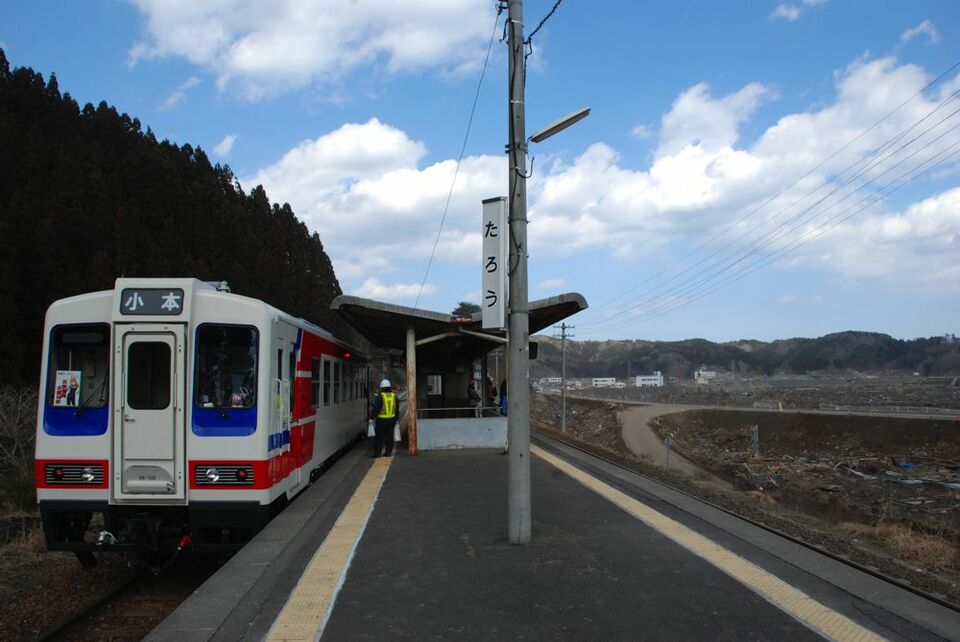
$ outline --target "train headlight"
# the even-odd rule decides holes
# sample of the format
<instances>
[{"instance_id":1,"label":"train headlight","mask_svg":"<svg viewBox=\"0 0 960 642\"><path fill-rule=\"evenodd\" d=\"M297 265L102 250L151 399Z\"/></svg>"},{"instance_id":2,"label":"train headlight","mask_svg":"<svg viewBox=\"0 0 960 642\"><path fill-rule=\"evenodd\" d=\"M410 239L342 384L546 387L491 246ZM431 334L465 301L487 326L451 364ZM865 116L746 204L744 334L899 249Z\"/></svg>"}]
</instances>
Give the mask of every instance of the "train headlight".
<instances>
[{"instance_id":1,"label":"train headlight","mask_svg":"<svg viewBox=\"0 0 960 642\"><path fill-rule=\"evenodd\" d=\"M81 474L81 480L84 482L89 483L94 481L95 477L92 467L83 467Z\"/></svg>"},{"instance_id":2,"label":"train headlight","mask_svg":"<svg viewBox=\"0 0 960 642\"><path fill-rule=\"evenodd\" d=\"M242 482L246 482L248 477L247 470L243 468L239 468L236 473L236 477L238 481Z\"/></svg>"},{"instance_id":3,"label":"train headlight","mask_svg":"<svg viewBox=\"0 0 960 642\"><path fill-rule=\"evenodd\" d=\"M65 477L65 472L63 468L56 468L53 472L54 479L58 481L62 481Z\"/></svg>"},{"instance_id":4,"label":"train headlight","mask_svg":"<svg viewBox=\"0 0 960 642\"><path fill-rule=\"evenodd\" d=\"M208 482L212 483L216 483L220 480L220 476L218 470L212 466L205 471L205 476Z\"/></svg>"}]
</instances>

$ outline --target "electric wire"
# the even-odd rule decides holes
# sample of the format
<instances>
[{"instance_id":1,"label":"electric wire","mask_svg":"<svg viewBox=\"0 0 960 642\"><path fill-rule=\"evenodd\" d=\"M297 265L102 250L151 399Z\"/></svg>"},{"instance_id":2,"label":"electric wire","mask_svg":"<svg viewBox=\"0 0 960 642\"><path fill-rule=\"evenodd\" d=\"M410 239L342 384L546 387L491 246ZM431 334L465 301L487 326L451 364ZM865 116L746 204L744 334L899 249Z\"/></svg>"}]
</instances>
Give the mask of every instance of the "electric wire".
<instances>
[{"instance_id":1,"label":"electric wire","mask_svg":"<svg viewBox=\"0 0 960 642\"><path fill-rule=\"evenodd\" d=\"M697 289L722 275L732 269L738 264L758 253L765 247L781 238L767 240L762 246L754 248L749 252L721 269L673 293L673 298L650 301L646 310L639 306L633 316L625 322L621 318L603 328L595 327L594 331L601 329L607 330L620 329L636 323L641 320L647 320L646 316L675 304L677 297L689 294L696 295L689 302L697 300L720 288L714 287L706 292L696 293ZM824 227L842 215L854 209L852 214L843 218L841 222L861 212L868 207L878 202L904 185L915 177L903 181L904 177L912 173L923 172L923 165L928 164L951 149L960 145L960 139L935 155L899 176L882 188L866 196L856 203L838 212L814 229L826 231ZM753 264L757 268L749 269L749 265L733 275L736 276L744 272L751 273L768 264L780 256L809 242L812 238L798 244L794 242L788 242L787 246L771 253L768 258L761 265L759 261ZM914 152L911 157L941 139L945 133L921 149ZM732 281L728 279L720 282L724 285L740 280L738 277ZM813 217L799 224L811 222L817 217ZM861 207L854 210L860 204L872 200ZM960 125L956 125L950 131L958 129ZM822 232L814 237L819 237ZM836 203L829 207L835 207ZM953 157L952 153L948 158ZM883 173L888 173L889 169Z\"/></svg>"},{"instance_id":2,"label":"electric wire","mask_svg":"<svg viewBox=\"0 0 960 642\"><path fill-rule=\"evenodd\" d=\"M464 137L457 160L454 174L444 207L438 231L435 239L424 275L419 288L414 307L417 308L431 268L442 232L463 157L464 156L474 117L492 46L497 29L499 18L502 12L502 8L498 8L493 27L484 59L480 76L477 85Z\"/></svg>"},{"instance_id":3,"label":"electric wire","mask_svg":"<svg viewBox=\"0 0 960 642\"><path fill-rule=\"evenodd\" d=\"M593 323L590 318L624 297L665 273L672 267L679 266L688 258L712 244L740 225L744 221L780 197L845 151L856 142L865 136L922 94L945 78L960 66L960 61L957 61L923 87L850 140L801 176L772 196L767 199L717 234L698 244L670 266L659 269L651 275L636 285L598 305L591 308L592 314L583 323L588 324Z\"/></svg>"},{"instance_id":4,"label":"electric wire","mask_svg":"<svg viewBox=\"0 0 960 642\"><path fill-rule=\"evenodd\" d=\"M831 191L809 206L803 209L783 223L756 238L752 239L744 246L733 251L740 252L753 245L754 250L748 252L746 257L770 243L765 242L757 246L758 242L772 235L776 238L782 236L785 230L795 229L800 225L822 215L827 209L805 221L801 218L808 213L838 192L894 156L960 112L959 108L923 132L880 159L872 161L868 157L857 163L869 161L871 163L859 169L842 183L834 187ZM954 126L927 144L898 161L873 178L826 207L833 207L842 202L857 192L867 187L878 179L921 151L938 141L958 127ZM645 294L652 294L661 289L681 275L696 267L705 261L731 245L739 239L735 239L669 279L660 285L646 291ZM605 322L609 323L612 318L650 304L651 300L647 299L623 309L615 315L602 320L583 323L584 327L588 324L597 325ZM729 258L720 257L680 283L680 287L721 264ZM912 130L921 122L934 113L930 112L922 119L896 137L893 141L901 139L905 133ZM803 201L823 187L822 186L809 195L794 202L791 206ZM766 224L764 221L747 232L748 235ZM786 210L781 210L769 220L771 220ZM951 97L960 96L960 90ZM743 256L731 265L739 263ZM882 146L889 149L889 143Z\"/></svg>"},{"instance_id":5,"label":"electric wire","mask_svg":"<svg viewBox=\"0 0 960 642\"><path fill-rule=\"evenodd\" d=\"M835 184L830 182L825 182L807 195L796 200L769 218L705 256L669 278L665 282L644 291L640 296L644 296L657 291L740 240L745 238L794 206L813 196L819 191ZM942 102L922 118L880 147L841 171L837 176L839 178L858 165L871 162L871 157L883 152L900 140L907 134L945 105L960 96L960 90ZM891 157L907 146L903 145L892 153L872 165L861 168L838 185L818 201L814 203L811 207L818 205L842 188L874 167L884 160ZM636 305L631 305L621 310L619 314L632 309ZM589 320L582 323L586 325L598 322ZM786 222L788 224L797 217L793 217ZM913 142L920 137L916 137L908 142ZM701 269L693 278L702 273ZM946 118L950 119L956 112ZM947 119L942 119L938 125ZM809 210L802 210L801 214ZM746 218L744 216L738 223ZM707 267L712 267L715 263Z\"/></svg>"},{"instance_id":6,"label":"electric wire","mask_svg":"<svg viewBox=\"0 0 960 642\"><path fill-rule=\"evenodd\" d=\"M533 38L550 18L551 18L562 2L564 0L557 0L548 13L542 18L538 24L530 33L526 38L524 42L526 44L531 44Z\"/></svg>"},{"instance_id":7,"label":"electric wire","mask_svg":"<svg viewBox=\"0 0 960 642\"><path fill-rule=\"evenodd\" d=\"M654 319L696 302L725 287L743 279L789 253L818 238L830 230L863 211L881 199L868 203L845 216L831 225L824 224L814 230L814 234L807 238L802 238L791 245L739 272L728 276L721 282L689 299L671 302L671 306L664 306L657 310L650 310L642 316L611 330L618 330ZM934 166L920 171L922 173L941 167L960 155L960 148L948 155ZM916 178L912 177L882 194L887 196L893 193ZM952 148L960 145L959 141L949 147ZM832 217L828 222L832 221L836 217ZM917 171L911 170L907 174Z\"/></svg>"},{"instance_id":8,"label":"electric wire","mask_svg":"<svg viewBox=\"0 0 960 642\"><path fill-rule=\"evenodd\" d=\"M842 177L849 171L854 171L852 175L847 177L840 185L835 187L825 196L811 206L815 207L857 178L894 156L915 141L958 112L955 112L949 116L940 120L937 124L912 139L892 152L888 153L877 160L875 157L883 154L909 133L943 107L960 96L960 90L951 95L920 119L872 152L844 169L835 176ZM662 289L667 285L710 259L740 240L746 238L751 234L794 206L813 196L818 192L836 184L828 181L818 187L810 193L792 203L769 218L715 250L679 272L674 274L664 282L647 289L639 296L634 301L640 300L640 297L645 296ZM662 268L659 272L629 290L606 302L602 307L607 307L614 301L635 290L667 270ZM712 238L710 242L701 245L705 247L760 209L761 206L753 210L719 235ZM581 322L584 327L609 322L612 318L609 316L605 318L593 318ZM639 303L630 305L613 314L614 318L648 302L642 301ZM792 185L779 193L775 198L780 196L799 181L795 181ZM695 252L696 248L682 258L678 264ZM785 224L780 225L788 225L798 217L794 216ZM705 270L701 270L688 279L695 278ZM810 210L808 206L800 215ZM843 148L831 156L831 158L837 155ZM764 204L771 202L774 199L768 199ZM877 126L883 119L870 127ZM860 169L856 169L858 165L864 165ZM716 266L716 262L707 267ZM893 112L884 117L884 119L890 116ZM909 100L900 105L901 108ZM816 167L823 166L823 162ZM750 242L756 242L757 238ZM813 170L805 175L810 174ZM849 143L844 147L848 147Z\"/></svg>"},{"instance_id":9,"label":"electric wire","mask_svg":"<svg viewBox=\"0 0 960 642\"><path fill-rule=\"evenodd\" d=\"M620 319L618 325L602 328L606 332L619 330L648 321L695 302L725 287L741 280L821 236L825 233L867 209L916 179L920 175L945 165L960 155L960 139L936 154L903 173L880 190L869 195L844 210L838 212L799 238L772 252L768 255L736 272L726 275L724 279L705 290L694 294L689 298L676 298L692 292L692 288L676 293L673 299L663 301L625 321ZM722 271L703 280L695 285L699 286L708 282L723 273ZM931 166L925 167L944 154L946 155ZM588 333L599 329L584 330Z\"/></svg>"}]
</instances>

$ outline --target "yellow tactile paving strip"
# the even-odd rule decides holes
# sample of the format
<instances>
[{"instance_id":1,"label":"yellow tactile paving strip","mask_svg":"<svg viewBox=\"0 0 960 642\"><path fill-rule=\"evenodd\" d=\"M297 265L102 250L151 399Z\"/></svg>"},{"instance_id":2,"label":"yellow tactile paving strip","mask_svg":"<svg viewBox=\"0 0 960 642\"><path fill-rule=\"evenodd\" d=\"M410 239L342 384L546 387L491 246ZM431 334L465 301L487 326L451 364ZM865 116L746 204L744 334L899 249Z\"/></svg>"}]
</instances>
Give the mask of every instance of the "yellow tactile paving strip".
<instances>
[{"instance_id":1,"label":"yellow tactile paving strip","mask_svg":"<svg viewBox=\"0 0 960 642\"><path fill-rule=\"evenodd\" d=\"M823 605L804 593L750 562L701 535L538 447L531 445L531 452L554 466L669 538L707 561L807 626L828 639L847 642L875 641L885 639L837 612Z\"/></svg>"},{"instance_id":2,"label":"yellow tactile paving strip","mask_svg":"<svg viewBox=\"0 0 960 642\"><path fill-rule=\"evenodd\" d=\"M364 529L390 465L392 458L381 457L375 460L350 500L315 554L266 638L270 642L290 641L312 641L318 638L329 615L338 592L343 582L357 544Z\"/></svg>"}]
</instances>

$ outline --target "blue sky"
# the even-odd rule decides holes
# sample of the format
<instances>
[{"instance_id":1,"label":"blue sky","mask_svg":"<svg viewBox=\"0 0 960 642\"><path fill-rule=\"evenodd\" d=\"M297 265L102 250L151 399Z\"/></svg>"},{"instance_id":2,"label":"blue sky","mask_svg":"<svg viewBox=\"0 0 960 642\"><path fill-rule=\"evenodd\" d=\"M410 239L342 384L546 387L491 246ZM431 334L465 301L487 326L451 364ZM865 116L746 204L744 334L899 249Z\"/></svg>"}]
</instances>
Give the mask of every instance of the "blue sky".
<instances>
[{"instance_id":1,"label":"blue sky","mask_svg":"<svg viewBox=\"0 0 960 642\"><path fill-rule=\"evenodd\" d=\"M650 2L565 0L535 38L527 78L527 133L580 106L592 107L592 116L530 150L536 159L529 184L530 298L577 290L592 308L572 319L578 338L709 339L775 339L853 329L884 332L905 338L955 332L960 305L960 131L960 66L923 92L925 86L960 61L960 4L947 1ZM323 240L345 292L412 305L449 312L460 300L480 299L480 200L506 193L506 51L493 0L329 0L269 1L93 0L64 3L36 1L0 4L0 43L12 64L58 75L60 87L80 102L105 100L149 125L159 137L204 148L214 161L230 165L246 191L261 182L273 201L287 202ZM453 176L490 34L496 33L472 128L436 256L420 291ZM555 0L529 0L523 4L527 34L551 8Z\"/></svg>"}]
</instances>

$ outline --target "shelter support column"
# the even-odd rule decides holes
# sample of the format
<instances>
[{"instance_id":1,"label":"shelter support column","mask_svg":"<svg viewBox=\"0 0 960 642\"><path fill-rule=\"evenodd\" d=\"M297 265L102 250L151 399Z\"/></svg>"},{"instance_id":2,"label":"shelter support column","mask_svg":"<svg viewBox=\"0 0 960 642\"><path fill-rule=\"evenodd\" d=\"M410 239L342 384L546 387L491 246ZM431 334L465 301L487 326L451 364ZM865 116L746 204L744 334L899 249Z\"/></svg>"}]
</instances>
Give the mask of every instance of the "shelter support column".
<instances>
[{"instance_id":1,"label":"shelter support column","mask_svg":"<svg viewBox=\"0 0 960 642\"><path fill-rule=\"evenodd\" d=\"M408 326L406 330L406 363L407 389L407 415L408 437L408 452L412 455L416 455L418 451L417 442L417 402L418 398L417 383L416 348L416 334L413 326Z\"/></svg>"}]
</instances>

